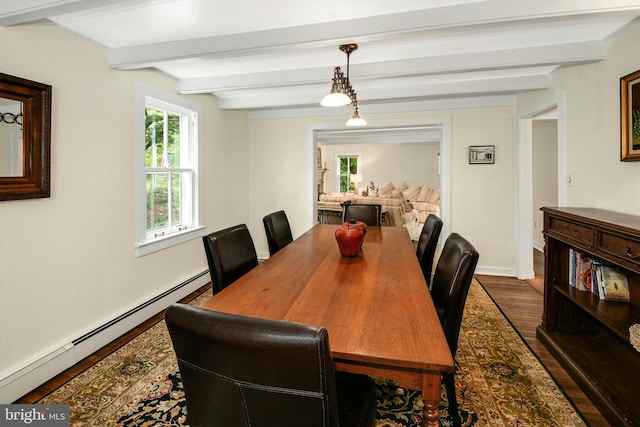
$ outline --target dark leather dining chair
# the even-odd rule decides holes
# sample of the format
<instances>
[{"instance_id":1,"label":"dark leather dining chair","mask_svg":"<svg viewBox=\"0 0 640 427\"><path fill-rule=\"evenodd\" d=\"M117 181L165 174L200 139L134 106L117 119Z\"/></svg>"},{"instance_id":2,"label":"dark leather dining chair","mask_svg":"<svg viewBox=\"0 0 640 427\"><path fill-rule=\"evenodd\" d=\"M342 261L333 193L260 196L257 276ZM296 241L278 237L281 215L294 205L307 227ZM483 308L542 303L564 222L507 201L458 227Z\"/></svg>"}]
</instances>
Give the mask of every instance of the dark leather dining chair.
<instances>
[{"instance_id":1,"label":"dark leather dining chair","mask_svg":"<svg viewBox=\"0 0 640 427\"><path fill-rule=\"evenodd\" d=\"M424 276L428 286L430 289L432 279L431 274L433 266L435 253L441 231L442 230L443 222L440 218L433 214L429 214L424 223L417 245L416 254L418 259Z\"/></svg>"},{"instance_id":2,"label":"dark leather dining chair","mask_svg":"<svg viewBox=\"0 0 640 427\"><path fill-rule=\"evenodd\" d=\"M244 223L235 226L220 230L202 237L210 272L213 294L217 293L227 286L258 265L258 259L253 240L247 227Z\"/></svg>"},{"instance_id":3,"label":"dark leather dining chair","mask_svg":"<svg viewBox=\"0 0 640 427\"><path fill-rule=\"evenodd\" d=\"M276 253L281 249L293 241L293 238L289 222L285 212L282 210L272 213L263 217L263 222L266 234L270 256L274 255Z\"/></svg>"},{"instance_id":4,"label":"dark leather dining chair","mask_svg":"<svg viewBox=\"0 0 640 427\"><path fill-rule=\"evenodd\" d=\"M342 221L345 222L353 219L364 222L368 226L378 226L382 225L382 206L379 204L358 204L352 203L350 204L343 204L343 212Z\"/></svg>"},{"instance_id":5,"label":"dark leather dining chair","mask_svg":"<svg viewBox=\"0 0 640 427\"><path fill-rule=\"evenodd\" d=\"M431 289L431 295L451 352L455 360L460 329L464 308L479 256L473 245L457 233L452 233L446 241L436 266ZM449 410L455 426L461 426L456 396L454 373L444 373L443 377L449 404Z\"/></svg>"},{"instance_id":6,"label":"dark leather dining chair","mask_svg":"<svg viewBox=\"0 0 640 427\"><path fill-rule=\"evenodd\" d=\"M289 322L263 319L219 312L181 304L173 304L165 311L165 320L171 337L184 387L188 422L191 426L314 427L369 427L375 424L376 399L374 383L368 376L335 372L326 328Z\"/></svg>"}]
</instances>

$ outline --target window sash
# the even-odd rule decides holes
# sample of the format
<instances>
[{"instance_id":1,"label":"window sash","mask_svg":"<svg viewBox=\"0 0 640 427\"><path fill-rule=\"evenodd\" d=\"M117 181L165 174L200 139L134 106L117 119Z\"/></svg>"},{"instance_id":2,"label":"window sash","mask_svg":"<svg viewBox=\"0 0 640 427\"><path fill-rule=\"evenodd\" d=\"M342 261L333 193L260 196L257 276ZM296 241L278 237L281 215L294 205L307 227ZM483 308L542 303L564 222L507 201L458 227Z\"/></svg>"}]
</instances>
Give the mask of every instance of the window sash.
<instances>
[{"instance_id":1,"label":"window sash","mask_svg":"<svg viewBox=\"0 0 640 427\"><path fill-rule=\"evenodd\" d=\"M183 169L149 168L146 172L147 200L146 204L147 220L147 239L159 238L186 230L194 226L192 221L193 217L193 191L195 174L193 170Z\"/></svg>"},{"instance_id":2,"label":"window sash","mask_svg":"<svg viewBox=\"0 0 640 427\"><path fill-rule=\"evenodd\" d=\"M360 173L360 166L359 155L339 155L337 158L338 184L338 192L355 192L355 184L350 182L350 175Z\"/></svg>"},{"instance_id":3,"label":"window sash","mask_svg":"<svg viewBox=\"0 0 640 427\"><path fill-rule=\"evenodd\" d=\"M203 228L199 223L198 156L198 107L180 99L167 95L173 101L162 101L166 94L161 93L151 88L141 86L137 87L137 103L140 113L139 118L140 144L137 150L138 166L136 190L137 222L136 241L137 255L141 256L199 236ZM150 109L158 111L158 122L162 121L163 129L158 129L157 138L164 141L155 141L162 153L156 153L152 155L167 153L167 137L175 138L168 150L177 153L170 160L163 155L155 157L155 163L149 160L149 139L151 135L146 128L148 124L146 111ZM158 199L151 189L156 180L165 180L161 185L162 198ZM167 131L168 125L179 134L170 135ZM164 218L158 218L158 208L162 211ZM178 122L171 116L178 116ZM168 117L173 120L170 126Z\"/></svg>"}]
</instances>

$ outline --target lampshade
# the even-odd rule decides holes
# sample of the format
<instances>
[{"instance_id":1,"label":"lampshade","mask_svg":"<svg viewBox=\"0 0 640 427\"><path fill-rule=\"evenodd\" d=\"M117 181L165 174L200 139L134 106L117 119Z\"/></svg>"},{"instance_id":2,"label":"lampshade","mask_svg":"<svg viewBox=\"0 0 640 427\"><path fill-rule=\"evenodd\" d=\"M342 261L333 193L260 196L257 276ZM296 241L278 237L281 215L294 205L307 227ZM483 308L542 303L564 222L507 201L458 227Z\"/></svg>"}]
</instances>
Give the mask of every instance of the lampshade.
<instances>
[{"instance_id":1,"label":"lampshade","mask_svg":"<svg viewBox=\"0 0 640 427\"><path fill-rule=\"evenodd\" d=\"M321 106L331 107L344 106L349 104L352 102L348 95L338 91L334 93L333 89L329 94L325 95L321 101ZM333 84L336 88L337 90L337 85Z\"/></svg>"},{"instance_id":2,"label":"lampshade","mask_svg":"<svg viewBox=\"0 0 640 427\"><path fill-rule=\"evenodd\" d=\"M329 93L322 98L321 103L322 106L333 107L348 105L352 102L352 99L347 92L348 82L345 78L339 66L334 69L331 89Z\"/></svg>"},{"instance_id":3,"label":"lampshade","mask_svg":"<svg viewBox=\"0 0 640 427\"><path fill-rule=\"evenodd\" d=\"M360 174L351 174L350 177L350 182L353 183L359 183L363 182L363 176Z\"/></svg>"},{"instance_id":4,"label":"lampshade","mask_svg":"<svg viewBox=\"0 0 640 427\"><path fill-rule=\"evenodd\" d=\"M359 115L358 110L356 109L353 116L346 123L347 126L364 126L367 124L366 120L362 119Z\"/></svg>"}]
</instances>

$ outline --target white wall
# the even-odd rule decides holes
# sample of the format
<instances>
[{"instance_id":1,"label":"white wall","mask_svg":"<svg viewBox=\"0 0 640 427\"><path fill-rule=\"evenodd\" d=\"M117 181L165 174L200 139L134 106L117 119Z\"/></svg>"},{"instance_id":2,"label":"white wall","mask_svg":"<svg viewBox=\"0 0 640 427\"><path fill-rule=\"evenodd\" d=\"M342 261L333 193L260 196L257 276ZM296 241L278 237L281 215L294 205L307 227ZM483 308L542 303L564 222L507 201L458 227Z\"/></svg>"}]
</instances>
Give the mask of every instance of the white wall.
<instances>
[{"instance_id":1,"label":"white wall","mask_svg":"<svg viewBox=\"0 0 640 427\"><path fill-rule=\"evenodd\" d=\"M560 159L566 163L567 176L559 177L566 192L566 206L576 206L597 207L636 215L640 214L640 162L620 162L620 115L619 92L620 78L640 68L640 22L636 21L608 39L607 59L600 63L576 66L558 70L553 76L553 87L547 90L524 94L518 97L518 113L532 111L547 104L547 100L562 95L565 100L564 136L566 141L566 148ZM571 179L571 186L566 184L569 175Z\"/></svg>"},{"instance_id":2,"label":"white wall","mask_svg":"<svg viewBox=\"0 0 640 427\"><path fill-rule=\"evenodd\" d=\"M360 192L369 186L371 180L379 188L391 182L398 186L405 182L409 185L416 184L427 185L434 188L440 188L438 173L438 155L440 148L438 144L416 143L380 143L376 144L334 144L322 146L322 156L328 170L325 175L325 192L337 192L339 187L337 165L337 155L355 153L361 155L360 166L364 182L359 185Z\"/></svg>"},{"instance_id":3,"label":"white wall","mask_svg":"<svg viewBox=\"0 0 640 427\"><path fill-rule=\"evenodd\" d=\"M314 222L316 218L311 206L317 186L315 153L310 143L311 133L305 120L288 119L284 120L250 120L249 127L249 176L250 180L248 193L244 194L251 201L249 227L260 258L267 258L269 253L262 218L269 213L284 209L288 217L294 238L304 233Z\"/></svg>"},{"instance_id":4,"label":"white wall","mask_svg":"<svg viewBox=\"0 0 640 427\"><path fill-rule=\"evenodd\" d=\"M539 209L544 206L556 206L558 203L558 174L557 165L558 157L557 153L558 149L557 132L558 128L556 120L542 120L533 122L532 143L533 194L532 195L534 224L533 222L533 242L535 248L542 251L544 247L544 240L542 232L543 224L543 214Z\"/></svg>"},{"instance_id":5,"label":"white wall","mask_svg":"<svg viewBox=\"0 0 640 427\"><path fill-rule=\"evenodd\" d=\"M515 263L514 250L514 168L513 163L514 109L510 107L496 107L446 111L427 111L401 114L367 115L369 126L376 126L381 123L423 120L446 117L451 123L451 218L450 231L462 234L474 244L480 253L478 272L513 275ZM342 121L342 117L320 119L250 119L250 158L251 174L250 191L251 229L256 231L254 238L259 253L269 254L264 232L256 232L262 225L262 215L282 208L287 212L295 238L315 224L316 216L313 203L316 165L314 157L313 130L327 128L330 124ZM496 162L492 165L468 165L468 149L469 145L496 145Z\"/></svg>"},{"instance_id":6,"label":"white wall","mask_svg":"<svg viewBox=\"0 0 640 427\"><path fill-rule=\"evenodd\" d=\"M0 60L2 72L52 85L52 123L51 198L0 202L0 357L0 402L7 403L2 388L11 374L121 314L206 270L207 266L200 238L137 259L134 250L134 94L136 82L151 86L175 96L175 82L161 73L150 71L116 72L109 67L106 50L51 23L40 23L0 28ZM201 106L201 148L203 203L203 223L211 230L248 220L248 132L246 112L221 112L214 96L188 96L188 100Z\"/></svg>"}]
</instances>

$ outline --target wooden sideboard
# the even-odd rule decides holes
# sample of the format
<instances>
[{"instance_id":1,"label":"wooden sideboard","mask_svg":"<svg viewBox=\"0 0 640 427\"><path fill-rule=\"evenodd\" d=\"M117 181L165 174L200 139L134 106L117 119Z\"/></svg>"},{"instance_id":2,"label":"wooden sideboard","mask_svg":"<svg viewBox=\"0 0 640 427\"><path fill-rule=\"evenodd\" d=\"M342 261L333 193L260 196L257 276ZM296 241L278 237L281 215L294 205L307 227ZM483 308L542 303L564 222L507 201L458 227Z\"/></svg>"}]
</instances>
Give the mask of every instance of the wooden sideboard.
<instances>
[{"instance_id":1,"label":"wooden sideboard","mask_svg":"<svg viewBox=\"0 0 640 427\"><path fill-rule=\"evenodd\" d=\"M542 322L537 329L537 336L570 374L612 425L631 426L640 426L640 354L630 343L629 327L640 322L640 217L592 208L544 208L545 264L545 296ZM631 297L630 303L606 301L588 292L576 290L569 285L570 248L623 268L627 275Z\"/></svg>"}]
</instances>

